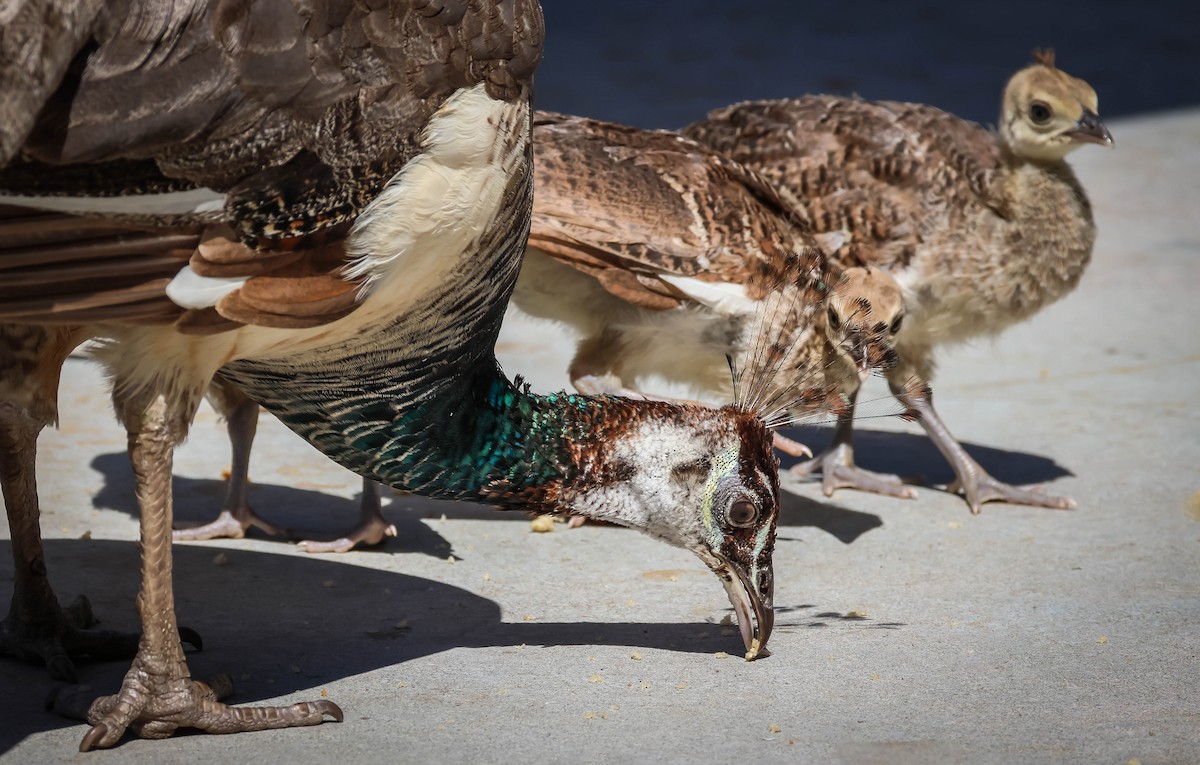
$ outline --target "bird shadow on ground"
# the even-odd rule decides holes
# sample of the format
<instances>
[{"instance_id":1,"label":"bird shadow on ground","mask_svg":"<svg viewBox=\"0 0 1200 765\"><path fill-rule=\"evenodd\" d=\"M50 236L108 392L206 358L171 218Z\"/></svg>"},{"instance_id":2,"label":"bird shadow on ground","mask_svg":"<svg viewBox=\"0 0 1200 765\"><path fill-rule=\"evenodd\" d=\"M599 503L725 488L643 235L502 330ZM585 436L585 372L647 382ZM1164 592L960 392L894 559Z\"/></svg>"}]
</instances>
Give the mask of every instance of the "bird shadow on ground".
<instances>
[{"instance_id":1,"label":"bird shadow on ground","mask_svg":"<svg viewBox=\"0 0 1200 765\"><path fill-rule=\"evenodd\" d=\"M953 470L930 439L924 434L856 429L854 433L855 462L861 467L877 472L895 474L917 486L944 486L955 479ZM1050 458L1039 455L961 442L966 451L986 470L998 480L1017 485L1043 483L1074 474ZM817 455L833 441L834 428L830 426L810 427L787 429L786 435L806 445ZM802 460L788 458L783 462L782 471Z\"/></svg>"},{"instance_id":2,"label":"bird shadow on ground","mask_svg":"<svg viewBox=\"0 0 1200 765\"><path fill-rule=\"evenodd\" d=\"M794 632L799 629L827 628L893 630L907 626L902 622L879 622L862 613L855 611L844 613L833 611L821 611L816 604L802 604L794 606L777 605L774 610L776 618L775 631L782 633Z\"/></svg>"},{"instance_id":3,"label":"bird shadow on ground","mask_svg":"<svg viewBox=\"0 0 1200 765\"><path fill-rule=\"evenodd\" d=\"M253 703L458 647L551 646L621 646L703 653L721 649L740 654L741 642L734 629L711 623L547 622L503 622L498 603L463 589L424 578L348 565L333 558L224 549L218 558L209 547L174 545L176 612L180 623L201 632L205 650L189 652L189 664L194 677L206 678L224 670L234 679L236 691L230 703ZM133 542L52 539L45 542L47 564L60 601L69 603L79 592L86 592L103 629L136 630L139 547ZM41 703L58 683L49 679L44 669L1 657L0 682L9 692L0 694L0 754L38 732L83 725L44 711ZM116 691L129 662L79 663L79 679L100 694ZM0 571L11 571L12 561L7 551L0 558ZM319 697L319 689L306 696Z\"/></svg>"},{"instance_id":4,"label":"bird shadow on ground","mask_svg":"<svg viewBox=\"0 0 1200 765\"><path fill-rule=\"evenodd\" d=\"M455 552L450 542L424 521L444 514L457 519L528 522L529 515L519 512L503 512L481 505L462 502L445 502L383 490L384 514L397 528L397 536L372 549L384 552L418 552L442 559ZM333 538L346 531L358 516L359 500L276 484L252 483L249 490L250 503L264 519L292 530L293 537L318 538ZM781 526L811 526L825 531L847 544L883 523L878 516L844 508L830 501L820 501L786 492L782 494ZM174 476L174 518L177 528L202 524L216 518L228 483L223 480ZM136 516L137 508L132 469L126 453L116 452L96 456L90 466L102 475L105 483L92 499L94 508L121 511ZM255 527L246 532L252 538L271 539Z\"/></svg>"},{"instance_id":5,"label":"bird shadow on ground","mask_svg":"<svg viewBox=\"0 0 1200 765\"><path fill-rule=\"evenodd\" d=\"M845 544L850 544L867 532L883 525L882 519L877 515L845 508L828 499L815 499L781 490L779 528L776 538L780 541L797 541L786 533L783 527L809 526L823 530Z\"/></svg>"},{"instance_id":6,"label":"bird shadow on ground","mask_svg":"<svg viewBox=\"0 0 1200 765\"><path fill-rule=\"evenodd\" d=\"M251 506L266 520L288 529L292 540L277 539L281 542L303 539L332 539L347 531L358 517L361 494L353 500L310 489L299 489L278 484L252 483L248 492ZM451 543L422 520L423 514L397 506L395 501L389 503L390 491L383 492L384 514L396 527L397 535L375 548L393 552L414 552L444 559L454 552ZM224 480L192 478L176 474L173 479L174 499L174 518L177 529L213 521L220 509L228 483ZM136 516L137 508L132 469L126 453L119 452L98 455L90 465L104 477L104 484L93 498L94 508L117 510ZM247 531L248 537L268 539L272 538L255 527Z\"/></svg>"}]
</instances>

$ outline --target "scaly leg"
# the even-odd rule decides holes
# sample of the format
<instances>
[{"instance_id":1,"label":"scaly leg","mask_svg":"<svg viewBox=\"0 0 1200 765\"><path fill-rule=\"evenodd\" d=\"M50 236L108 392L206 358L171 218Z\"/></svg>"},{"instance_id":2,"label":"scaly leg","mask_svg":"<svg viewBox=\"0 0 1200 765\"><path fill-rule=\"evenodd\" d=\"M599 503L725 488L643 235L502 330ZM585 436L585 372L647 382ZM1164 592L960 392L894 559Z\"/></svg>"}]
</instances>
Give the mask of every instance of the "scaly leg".
<instances>
[{"instance_id":1,"label":"scaly leg","mask_svg":"<svg viewBox=\"0 0 1200 765\"><path fill-rule=\"evenodd\" d=\"M381 487L377 482L364 478L363 483L359 522L356 527L343 537L328 542L310 541L301 541L297 543L299 547L309 553L346 552L361 544L368 546L379 545L386 537L395 537L397 533L396 527L388 522L382 513L381 502Z\"/></svg>"},{"instance_id":2,"label":"scaly leg","mask_svg":"<svg viewBox=\"0 0 1200 765\"><path fill-rule=\"evenodd\" d=\"M286 536L285 530L264 520L253 511L248 500L249 481L248 476L250 454L257 427L260 406L231 384L215 379L210 387L208 399L225 418L231 445L231 468L225 499L218 517L213 521L197 527L174 530L173 537L175 541L192 541L225 538L241 539L252 525L272 536Z\"/></svg>"},{"instance_id":3,"label":"scaly leg","mask_svg":"<svg viewBox=\"0 0 1200 765\"><path fill-rule=\"evenodd\" d=\"M88 629L96 623L86 598L80 595L68 609L61 609L49 583L42 545L35 471L36 441L42 427L28 418L18 416L0 419L0 480L7 512L14 563L14 593L8 616L0 624L0 652L10 653L25 661L45 664L52 678L74 683L76 676L72 657L89 656L98 659L129 658L135 654L138 635ZM198 637L191 633L192 642L198 642Z\"/></svg>"},{"instance_id":4,"label":"scaly leg","mask_svg":"<svg viewBox=\"0 0 1200 765\"><path fill-rule=\"evenodd\" d=\"M849 396L849 408L839 416L832 445L815 458L795 465L789 470L793 475L808 476L820 469L822 476L822 488L825 496L831 496L838 488L849 488L902 498L915 498L917 493L914 487L904 484L898 476L868 471L855 465L852 440L854 412L857 390Z\"/></svg>"},{"instance_id":5,"label":"scaly leg","mask_svg":"<svg viewBox=\"0 0 1200 765\"><path fill-rule=\"evenodd\" d=\"M946 489L951 493L963 493L972 513L979 514L983 502L996 501L1057 509L1069 509L1076 505L1071 498L1048 495L1036 488L1014 486L995 479L980 466L951 434L932 406L932 395L914 398L910 405L917 413L919 421L941 453L950 463L957 477ZM898 390L893 384L893 393Z\"/></svg>"},{"instance_id":6,"label":"scaly leg","mask_svg":"<svg viewBox=\"0 0 1200 765\"><path fill-rule=\"evenodd\" d=\"M237 708L220 703L212 687L191 679L175 624L172 582L171 481L173 449L185 429L180 410L186 408L159 395L148 399L121 402L122 421L126 424L140 510L142 586L137 601L143 629L138 651L118 693L94 700L86 717L92 726L81 741L80 751L115 745L127 728L144 738L163 738L172 735L177 728L197 728L214 734L321 724L326 714L341 722L343 712L329 701L305 702L284 707Z\"/></svg>"}]
</instances>

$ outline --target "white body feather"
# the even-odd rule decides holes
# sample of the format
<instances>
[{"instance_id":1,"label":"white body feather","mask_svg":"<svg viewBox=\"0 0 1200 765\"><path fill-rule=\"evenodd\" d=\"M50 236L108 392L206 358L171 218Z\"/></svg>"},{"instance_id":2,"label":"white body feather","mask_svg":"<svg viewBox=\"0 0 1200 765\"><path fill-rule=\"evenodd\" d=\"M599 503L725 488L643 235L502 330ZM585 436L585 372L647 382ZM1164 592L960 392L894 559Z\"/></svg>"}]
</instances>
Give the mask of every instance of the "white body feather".
<instances>
[{"instance_id":1,"label":"white body feather","mask_svg":"<svg viewBox=\"0 0 1200 765\"><path fill-rule=\"evenodd\" d=\"M444 280L461 259L475 256L478 238L499 214L510 175L525 156L529 109L527 102L510 103L491 99L481 84L452 95L432 118L422 139L422 153L409 162L359 218L348 243L348 251L358 257L354 273L368 277L362 306L341 320L309 329L279 329L248 326L229 332L205 336L181 335L168 326L127 326L99 327L100 333L114 340L96 353L108 364L118 386L185 393L198 402L216 369L236 359L279 357L336 345L349 338L366 334L385 324ZM137 347L137 353L120 352L127 343Z\"/></svg>"}]
</instances>

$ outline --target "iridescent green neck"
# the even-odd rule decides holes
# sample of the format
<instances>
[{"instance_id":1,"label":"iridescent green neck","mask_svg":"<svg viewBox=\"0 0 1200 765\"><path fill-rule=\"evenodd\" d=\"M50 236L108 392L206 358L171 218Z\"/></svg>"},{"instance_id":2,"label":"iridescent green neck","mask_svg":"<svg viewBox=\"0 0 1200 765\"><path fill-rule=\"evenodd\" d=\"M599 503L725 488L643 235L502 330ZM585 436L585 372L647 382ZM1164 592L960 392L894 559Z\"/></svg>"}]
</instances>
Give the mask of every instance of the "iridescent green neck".
<instances>
[{"instance_id":1,"label":"iridescent green neck","mask_svg":"<svg viewBox=\"0 0 1200 765\"><path fill-rule=\"evenodd\" d=\"M482 502L531 510L562 510L563 492L570 494L580 473L580 458L601 449L606 408L603 400L570 394L537 395L506 379L489 354L470 367L428 386L416 397L403 393L404 375L394 367L360 368L358 376L335 378L238 364L226 373L289 427L333 460L355 472L400 489L432 497Z\"/></svg>"}]
</instances>

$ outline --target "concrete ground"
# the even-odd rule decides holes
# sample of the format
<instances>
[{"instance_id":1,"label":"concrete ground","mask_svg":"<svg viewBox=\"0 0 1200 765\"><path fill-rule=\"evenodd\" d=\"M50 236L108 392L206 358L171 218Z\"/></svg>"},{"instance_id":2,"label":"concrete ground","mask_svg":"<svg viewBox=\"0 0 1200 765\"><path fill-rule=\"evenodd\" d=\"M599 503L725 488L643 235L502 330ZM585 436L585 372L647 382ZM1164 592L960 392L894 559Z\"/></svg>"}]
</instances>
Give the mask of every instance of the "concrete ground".
<instances>
[{"instance_id":1,"label":"concrete ground","mask_svg":"<svg viewBox=\"0 0 1200 765\"><path fill-rule=\"evenodd\" d=\"M719 584L692 556L626 530L594 526L534 535L523 515L394 496L385 510L400 534L378 550L314 558L275 538L176 546L178 620L202 632L206 650L189 655L197 677L228 669L237 681L237 703L280 702L327 697L344 707L346 722L285 731L125 742L113 751L76 753L84 727L41 711L50 682L43 670L0 659L0 763L337 762L570 762L1009 763L1200 763L1200 332L1200 227L1200 110L1112 122L1119 150L1082 149L1074 163L1094 202L1101 232L1092 266L1075 294L996 340L945 352L936 387L940 412L984 465L1005 480L1042 483L1079 501L1070 512L993 505L974 518L960 499L929 487L913 502L840 491L830 502L811 484L789 483L776 554L778 620L770 659L745 664ZM107 627L136 629L137 531L131 473L98 369L85 360L70 360L64 374L61 429L42 437L40 463L48 563L62 600L86 591ZM264 416L253 466L253 503L268 519L328 536L354 520L358 482ZM228 448L217 418L205 408L176 460L177 517L188 522L208 519L220 502ZM874 419L861 430L859 463L945 482L951 473L915 427ZM563 387L567 341L546 326L514 321L502 337L501 360L545 390ZM106 691L115 688L125 667L118 663L82 665L83 679ZM6 545L0 556L0 587L9 587L11 561ZM828 429L795 433L817 448Z\"/></svg>"}]
</instances>

